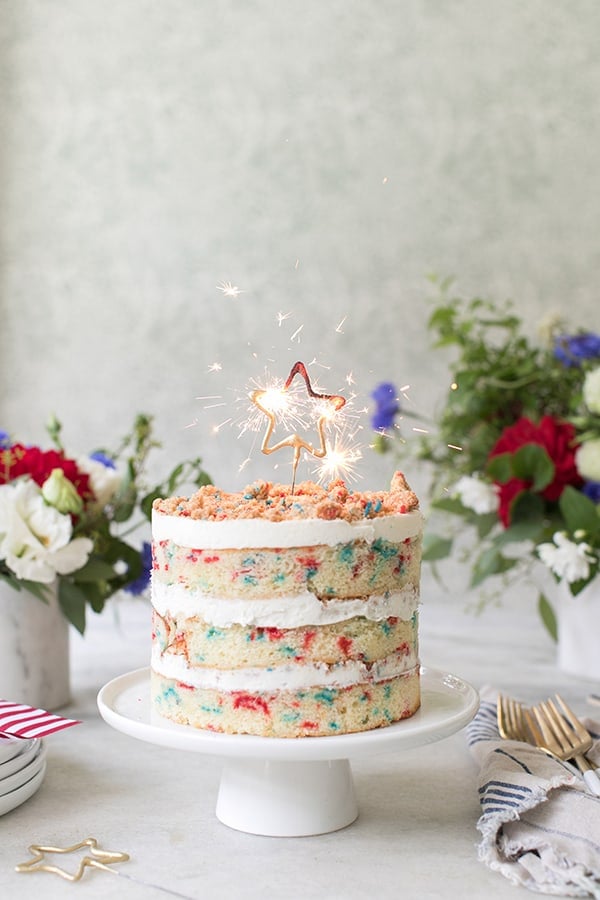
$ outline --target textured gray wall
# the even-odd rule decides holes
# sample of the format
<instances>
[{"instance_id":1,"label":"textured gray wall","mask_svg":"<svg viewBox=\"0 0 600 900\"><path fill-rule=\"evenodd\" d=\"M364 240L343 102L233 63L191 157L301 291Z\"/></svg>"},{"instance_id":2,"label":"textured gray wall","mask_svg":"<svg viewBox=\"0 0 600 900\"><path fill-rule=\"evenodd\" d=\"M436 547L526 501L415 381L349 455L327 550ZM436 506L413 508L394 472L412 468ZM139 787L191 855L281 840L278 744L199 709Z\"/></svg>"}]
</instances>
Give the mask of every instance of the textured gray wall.
<instances>
[{"instance_id":1,"label":"textured gray wall","mask_svg":"<svg viewBox=\"0 0 600 900\"><path fill-rule=\"evenodd\" d=\"M237 413L235 398L265 366L283 376L296 358L321 361L322 387L338 391L351 370L363 399L379 379L410 385L413 404L430 414L446 383L445 360L428 352L426 274L455 274L462 292L518 300L533 332L537 317L551 306L571 316L574 324L600 328L598 311L600 147L600 5L594 0L384 0L378 3L355 0L169 0L0 0L0 427L39 441L49 411L61 417L70 449L116 443L139 408L155 413L166 462L199 453L222 487L239 487L258 475L273 477L273 463L254 448L248 469L237 473L252 444L229 426L212 436L211 425ZM390 464L371 455L365 464L366 484L377 486ZM197 396L221 394L227 405L208 412ZM230 299L216 288L229 280L244 292ZM279 327L277 312L292 313Z\"/></svg>"}]
</instances>

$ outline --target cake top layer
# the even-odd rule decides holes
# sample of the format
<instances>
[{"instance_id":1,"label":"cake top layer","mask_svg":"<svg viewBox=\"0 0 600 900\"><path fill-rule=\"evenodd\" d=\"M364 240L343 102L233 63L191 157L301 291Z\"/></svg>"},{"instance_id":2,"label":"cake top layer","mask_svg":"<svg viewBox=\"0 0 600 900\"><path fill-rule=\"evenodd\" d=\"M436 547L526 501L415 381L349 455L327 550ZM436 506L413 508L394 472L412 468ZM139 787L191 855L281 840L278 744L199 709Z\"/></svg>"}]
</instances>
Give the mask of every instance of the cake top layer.
<instances>
[{"instance_id":1,"label":"cake top layer","mask_svg":"<svg viewBox=\"0 0 600 900\"><path fill-rule=\"evenodd\" d=\"M362 520L407 514L418 510L419 504L415 493L411 491L402 473L397 471L393 476L389 492L351 491L342 480L332 481L327 488L308 482L297 484L292 495L291 486L259 481L236 493L227 493L211 485L204 486L190 497L175 497L155 500L153 506L156 514L202 521L223 522L229 520L263 520L273 522L284 522L296 520L317 519L352 523Z\"/></svg>"}]
</instances>

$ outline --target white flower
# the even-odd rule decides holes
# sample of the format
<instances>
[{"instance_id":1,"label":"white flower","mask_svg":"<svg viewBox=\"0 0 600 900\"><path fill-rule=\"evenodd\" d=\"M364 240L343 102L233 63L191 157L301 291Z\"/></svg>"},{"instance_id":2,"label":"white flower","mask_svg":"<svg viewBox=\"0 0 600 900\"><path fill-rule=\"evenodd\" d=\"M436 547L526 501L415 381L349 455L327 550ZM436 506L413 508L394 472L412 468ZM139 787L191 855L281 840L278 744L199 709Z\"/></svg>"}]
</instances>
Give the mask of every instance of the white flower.
<instances>
[{"instance_id":1,"label":"white flower","mask_svg":"<svg viewBox=\"0 0 600 900\"><path fill-rule=\"evenodd\" d=\"M584 479L591 481L600 482L600 439L593 439L584 443L577 449L575 457L576 466L579 473Z\"/></svg>"},{"instance_id":2,"label":"white flower","mask_svg":"<svg viewBox=\"0 0 600 900\"><path fill-rule=\"evenodd\" d=\"M600 414L600 367L586 373L583 385L583 398L586 405L592 413Z\"/></svg>"},{"instance_id":3,"label":"white flower","mask_svg":"<svg viewBox=\"0 0 600 900\"><path fill-rule=\"evenodd\" d=\"M494 486L474 476L462 476L454 486L454 491L458 496L463 506L474 511L478 514L484 514L497 511L498 507L498 497Z\"/></svg>"},{"instance_id":4,"label":"white flower","mask_svg":"<svg viewBox=\"0 0 600 900\"><path fill-rule=\"evenodd\" d=\"M562 532L556 532L553 536L553 543L545 543L538 545L537 551L540 558L558 578L565 579L569 584L589 577L590 564L596 560L590 545L584 542L576 543L570 540Z\"/></svg>"},{"instance_id":5,"label":"white flower","mask_svg":"<svg viewBox=\"0 0 600 900\"><path fill-rule=\"evenodd\" d=\"M107 505L117 491L122 481L122 476L116 469L90 457L81 457L77 459L77 466L80 471L88 475L90 480L90 485L95 496L99 507L102 508Z\"/></svg>"},{"instance_id":6,"label":"white flower","mask_svg":"<svg viewBox=\"0 0 600 900\"><path fill-rule=\"evenodd\" d=\"M92 540L83 537L72 539L72 526L70 516L64 515L45 503L41 491L35 483L29 480L23 480L0 486L0 557L18 578L44 583L52 583L58 574L68 574L84 566L93 547Z\"/></svg>"}]
</instances>

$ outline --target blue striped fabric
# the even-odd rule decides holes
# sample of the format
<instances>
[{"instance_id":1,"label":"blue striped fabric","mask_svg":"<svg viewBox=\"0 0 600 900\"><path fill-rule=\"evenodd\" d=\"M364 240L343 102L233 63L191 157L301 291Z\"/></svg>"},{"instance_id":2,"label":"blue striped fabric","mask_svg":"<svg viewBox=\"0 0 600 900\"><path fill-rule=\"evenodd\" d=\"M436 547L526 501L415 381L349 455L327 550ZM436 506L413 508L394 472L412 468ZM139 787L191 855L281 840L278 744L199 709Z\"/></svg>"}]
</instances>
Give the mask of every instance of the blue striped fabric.
<instances>
[{"instance_id":1,"label":"blue striped fabric","mask_svg":"<svg viewBox=\"0 0 600 900\"><path fill-rule=\"evenodd\" d=\"M525 743L501 739L496 718L496 691L485 687L481 692L480 708L466 730L467 745L479 767L479 794L481 813L477 826L481 834L478 857L491 868L500 872L514 883L538 892L578 897L600 897L600 799L586 792L584 781L575 774L572 767ZM596 739L600 734L599 723L586 721L587 727ZM600 766L600 740L589 754Z\"/></svg>"}]
</instances>

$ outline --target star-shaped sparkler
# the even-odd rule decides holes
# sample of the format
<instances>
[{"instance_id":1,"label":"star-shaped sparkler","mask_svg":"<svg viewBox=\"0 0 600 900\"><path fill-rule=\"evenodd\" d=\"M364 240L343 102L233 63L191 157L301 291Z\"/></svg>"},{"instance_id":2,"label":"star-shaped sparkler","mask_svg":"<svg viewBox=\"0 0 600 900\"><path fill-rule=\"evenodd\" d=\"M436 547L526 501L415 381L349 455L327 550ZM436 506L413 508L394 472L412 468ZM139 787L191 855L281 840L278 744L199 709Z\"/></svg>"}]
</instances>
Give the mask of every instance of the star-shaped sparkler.
<instances>
[{"instance_id":1,"label":"star-shaped sparkler","mask_svg":"<svg viewBox=\"0 0 600 900\"><path fill-rule=\"evenodd\" d=\"M261 447L263 453L270 454L284 447L292 447L294 451L293 464L292 493L294 489L297 468L302 449L318 459L325 458L327 451L327 443L325 431L326 424L346 403L345 397L339 395L318 393L313 390L305 365L301 362L295 362L284 385L276 394L275 399L272 391L263 389L251 391L250 398L252 402L268 419L268 423ZM319 402L322 411L317 420L317 428L320 445L316 447L297 433L293 433L271 446L270 441L275 427L277 414L283 412L289 389L296 375L300 375L304 381L308 395L311 399Z\"/></svg>"},{"instance_id":2,"label":"star-shaped sparkler","mask_svg":"<svg viewBox=\"0 0 600 900\"><path fill-rule=\"evenodd\" d=\"M114 875L120 874L109 867L111 864L128 861L130 857L125 852L104 850L98 847L98 841L94 838L88 838L69 847L63 848L33 844L28 849L32 855L31 859L16 866L16 871L20 873L38 872L43 871L57 874L66 880L73 882L80 880L86 868L95 868L107 871ZM89 847L90 853L81 859L77 871L73 873L47 862L45 858L45 854L68 854Z\"/></svg>"}]
</instances>

